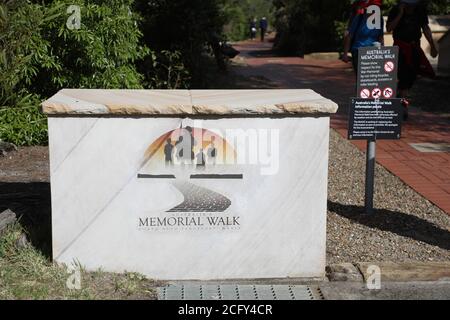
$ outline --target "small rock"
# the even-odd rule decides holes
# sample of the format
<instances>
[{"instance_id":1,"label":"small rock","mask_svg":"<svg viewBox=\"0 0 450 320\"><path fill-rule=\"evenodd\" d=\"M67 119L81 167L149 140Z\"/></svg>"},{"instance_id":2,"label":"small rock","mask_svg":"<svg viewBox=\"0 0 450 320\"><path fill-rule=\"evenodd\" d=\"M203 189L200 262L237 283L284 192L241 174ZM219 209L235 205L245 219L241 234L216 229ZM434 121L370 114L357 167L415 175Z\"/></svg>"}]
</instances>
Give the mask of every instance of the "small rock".
<instances>
[{"instance_id":1,"label":"small rock","mask_svg":"<svg viewBox=\"0 0 450 320\"><path fill-rule=\"evenodd\" d=\"M363 279L362 275L359 271L353 264L349 263L343 263L337 264L327 266L326 269L327 276L330 281L362 281Z\"/></svg>"},{"instance_id":2,"label":"small rock","mask_svg":"<svg viewBox=\"0 0 450 320\"><path fill-rule=\"evenodd\" d=\"M14 144L1 141L0 142L0 156L6 156L7 153L13 151L17 151L17 147Z\"/></svg>"},{"instance_id":3,"label":"small rock","mask_svg":"<svg viewBox=\"0 0 450 320\"><path fill-rule=\"evenodd\" d=\"M17 218L16 219L16 214L12 211L8 209L0 213L0 236L6 228L10 225L16 222Z\"/></svg>"}]
</instances>

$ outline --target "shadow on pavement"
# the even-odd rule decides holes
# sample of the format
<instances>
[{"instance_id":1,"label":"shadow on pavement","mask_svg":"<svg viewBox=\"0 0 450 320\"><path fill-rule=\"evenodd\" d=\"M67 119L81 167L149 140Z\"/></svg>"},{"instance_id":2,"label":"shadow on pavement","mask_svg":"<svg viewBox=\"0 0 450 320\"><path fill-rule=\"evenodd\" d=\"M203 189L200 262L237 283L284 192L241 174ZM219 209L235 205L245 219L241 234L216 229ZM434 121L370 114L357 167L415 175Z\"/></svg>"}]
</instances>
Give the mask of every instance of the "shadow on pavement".
<instances>
[{"instance_id":1,"label":"shadow on pavement","mask_svg":"<svg viewBox=\"0 0 450 320\"><path fill-rule=\"evenodd\" d=\"M50 184L37 182L25 183L8 183L0 182L0 212L9 209L16 213L20 223L27 233L27 238L30 240L34 247L41 251L46 257L51 258L52 251L51 224L51 207Z\"/></svg>"},{"instance_id":2,"label":"shadow on pavement","mask_svg":"<svg viewBox=\"0 0 450 320\"><path fill-rule=\"evenodd\" d=\"M446 250L450 250L450 232L430 222L410 214L383 209L376 209L373 215L361 215L365 212L364 207L352 205L346 205L330 201L328 201L328 210L363 225L381 230L390 232L435 246L437 246Z\"/></svg>"}]
</instances>

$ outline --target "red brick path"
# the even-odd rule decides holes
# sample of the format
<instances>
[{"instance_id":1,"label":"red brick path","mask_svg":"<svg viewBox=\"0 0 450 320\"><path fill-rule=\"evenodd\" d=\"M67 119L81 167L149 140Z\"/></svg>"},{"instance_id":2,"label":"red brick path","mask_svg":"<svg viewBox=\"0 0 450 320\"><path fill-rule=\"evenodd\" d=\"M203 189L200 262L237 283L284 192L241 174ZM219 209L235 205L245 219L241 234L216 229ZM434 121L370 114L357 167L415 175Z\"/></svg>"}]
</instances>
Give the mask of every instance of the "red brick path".
<instances>
[{"instance_id":1,"label":"red brick path","mask_svg":"<svg viewBox=\"0 0 450 320\"><path fill-rule=\"evenodd\" d=\"M450 143L450 122L448 117L415 110L410 112L410 119L404 124L402 132L402 139L393 141L384 140L377 142L377 162L383 166L423 196L450 215L450 153L444 152L422 153L413 148L409 143ZM344 137L347 137L347 113L349 97L355 96L355 79L350 66L340 61L318 60L307 60L297 57L278 57L270 55L271 44L254 41L240 42L236 47L242 52L238 59L244 59L239 66L234 67L234 71L245 76L262 76L273 82L276 88L310 88L340 104L339 112L331 118L331 126ZM365 141L352 141L360 150L365 151L367 146Z\"/></svg>"}]
</instances>

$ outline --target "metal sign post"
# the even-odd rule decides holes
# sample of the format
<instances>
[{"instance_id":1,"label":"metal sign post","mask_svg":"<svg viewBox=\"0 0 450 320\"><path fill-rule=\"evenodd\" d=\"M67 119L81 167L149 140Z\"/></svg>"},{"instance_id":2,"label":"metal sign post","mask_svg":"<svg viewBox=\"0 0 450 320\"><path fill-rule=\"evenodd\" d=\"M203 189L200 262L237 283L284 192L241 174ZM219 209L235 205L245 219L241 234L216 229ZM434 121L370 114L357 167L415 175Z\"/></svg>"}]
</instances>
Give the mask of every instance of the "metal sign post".
<instances>
[{"instance_id":1,"label":"metal sign post","mask_svg":"<svg viewBox=\"0 0 450 320\"><path fill-rule=\"evenodd\" d=\"M366 163L366 168L365 191L365 208L366 214L373 214L373 207L374 185L375 164L376 150L376 140L367 140Z\"/></svg>"},{"instance_id":2,"label":"metal sign post","mask_svg":"<svg viewBox=\"0 0 450 320\"><path fill-rule=\"evenodd\" d=\"M378 129L375 125L375 134L373 138L367 140L366 159L366 167L365 190L365 212L369 215L373 214L374 208L373 204L374 192L375 175L376 155L376 134ZM377 97L374 102L375 104L375 113L378 118L379 116L379 110L378 105L380 101Z\"/></svg>"}]
</instances>

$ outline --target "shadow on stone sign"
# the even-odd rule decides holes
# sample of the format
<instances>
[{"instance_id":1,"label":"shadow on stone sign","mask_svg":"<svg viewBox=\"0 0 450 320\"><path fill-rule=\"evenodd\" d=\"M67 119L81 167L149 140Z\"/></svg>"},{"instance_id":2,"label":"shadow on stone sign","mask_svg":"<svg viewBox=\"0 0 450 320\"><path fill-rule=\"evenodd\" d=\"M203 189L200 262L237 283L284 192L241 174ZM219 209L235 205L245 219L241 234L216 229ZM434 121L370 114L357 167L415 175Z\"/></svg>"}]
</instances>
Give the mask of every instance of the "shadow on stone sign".
<instances>
[{"instance_id":1,"label":"shadow on stone sign","mask_svg":"<svg viewBox=\"0 0 450 320\"><path fill-rule=\"evenodd\" d=\"M20 223L25 230L27 237L35 247L41 251L45 256L51 258L52 247L51 222L50 183L8 183L0 182L0 212L9 209L16 213Z\"/></svg>"},{"instance_id":2,"label":"shadow on stone sign","mask_svg":"<svg viewBox=\"0 0 450 320\"><path fill-rule=\"evenodd\" d=\"M371 228L375 228L384 231L388 231L404 237L406 237L448 250L450 250L450 232L437 226L434 224L418 217L406 213L382 209L375 209L373 215L360 215L365 212L364 206L346 205L328 201L328 210L334 212L339 215Z\"/></svg>"}]
</instances>

